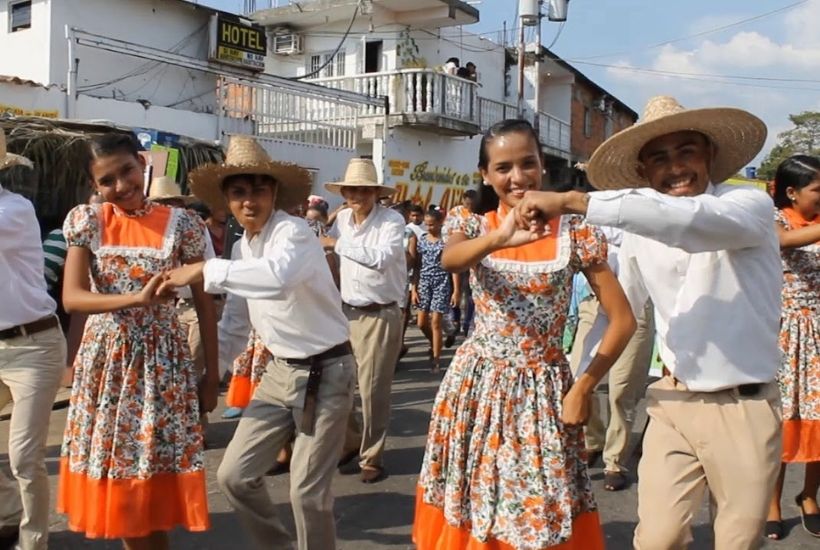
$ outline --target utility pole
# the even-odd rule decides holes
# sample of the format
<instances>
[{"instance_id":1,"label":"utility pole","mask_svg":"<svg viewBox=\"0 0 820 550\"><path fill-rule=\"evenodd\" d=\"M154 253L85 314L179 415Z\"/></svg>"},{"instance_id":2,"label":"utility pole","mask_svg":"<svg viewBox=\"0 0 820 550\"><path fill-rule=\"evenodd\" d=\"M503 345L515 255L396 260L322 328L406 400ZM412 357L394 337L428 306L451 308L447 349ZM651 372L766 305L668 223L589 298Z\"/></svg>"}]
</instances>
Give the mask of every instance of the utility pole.
<instances>
[{"instance_id":1,"label":"utility pole","mask_svg":"<svg viewBox=\"0 0 820 550\"><path fill-rule=\"evenodd\" d=\"M542 17L541 8L544 0L538 0L538 10L536 28L536 43L534 69L535 70L534 87L534 106L533 125L536 135L540 135L540 102L541 92L540 87L542 47L541 36L541 25Z\"/></svg>"},{"instance_id":2,"label":"utility pole","mask_svg":"<svg viewBox=\"0 0 820 550\"><path fill-rule=\"evenodd\" d=\"M525 40L524 25L520 19L517 23L519 27L518 48L518 94L517 109L519 118L524 118L524 80L525 44Z\"/></svg>"}]
</instances>

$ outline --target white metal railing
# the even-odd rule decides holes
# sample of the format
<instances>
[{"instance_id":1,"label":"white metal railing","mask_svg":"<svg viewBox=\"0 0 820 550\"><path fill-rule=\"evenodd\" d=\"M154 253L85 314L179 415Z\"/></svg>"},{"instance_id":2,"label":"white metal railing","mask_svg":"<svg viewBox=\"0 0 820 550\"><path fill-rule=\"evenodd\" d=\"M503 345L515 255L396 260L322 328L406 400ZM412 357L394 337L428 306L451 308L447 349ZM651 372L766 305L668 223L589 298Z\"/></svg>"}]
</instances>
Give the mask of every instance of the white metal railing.
<instances>
[{"instance_id":1,"label":"white metal railing","mask_svg":"<svg viewBox=\"0 0 820 550\"><path fill-rule=\"evenodd\" d=\"M560 151L569 153L571 149L571 139L570 124L546 113L538 112L539 139L542 145ZM492 125L505 119L518 118L518 111L516 105L480 97L478 101L479 109L479 125L482 131L489 129ZM526 109L524 116L530 123L534 123L534 113Z\"/></svg>"},{"instance_id":2,"label":"white metal railing","mask_svg":"<svg viewBox=\"0 0 820 550\"><path fill-rule=\"evenodd\" d=\"M564 152L571 152L571 131L570 124L546 113L538 112L539 122L539 135L542 145Z\"/></svg>"},{"instance_id":3,"label":"white metal railing","mask_svg":"<svg viewBox=\"0 0 820 550\"><path fill-rule=\"evenodd\" d=\"M319 95L296 93L290 90L255 84L232 78L220 78L218 91L220 130L223 134L248 134L263 138L271 138L299 143L351 150L356 149L358 132L358 112L366 105L343 101Z\"/></svg>"},{"instance_id":4,"label":"white metal railing","mask_svg":"<svg viewBox=\"0 0 820 550\"><path fill-rule=\"evenodd\" d=\"M402 69L400 70L338 77L318 78L310 81L330 88L351 91L371 97L387 96L388 100L388 109L390 114L432 114L478 124L477 103L477 83L429 69ZM362 115L379 115L383 114L379 109L371 106L363 106Z\"/></svg>"},{"instance_id":5,"label":"white metal railing","mask_svg":"<svg viewBox=\"0 0 820 550\"><path fill-rule=\"evenodd\" d=\"M479 125L483 133L493 125L503 120L518 118L518 111L516 106L511 104L481 97L479 100Z\"/></svg>"}]
</instances>

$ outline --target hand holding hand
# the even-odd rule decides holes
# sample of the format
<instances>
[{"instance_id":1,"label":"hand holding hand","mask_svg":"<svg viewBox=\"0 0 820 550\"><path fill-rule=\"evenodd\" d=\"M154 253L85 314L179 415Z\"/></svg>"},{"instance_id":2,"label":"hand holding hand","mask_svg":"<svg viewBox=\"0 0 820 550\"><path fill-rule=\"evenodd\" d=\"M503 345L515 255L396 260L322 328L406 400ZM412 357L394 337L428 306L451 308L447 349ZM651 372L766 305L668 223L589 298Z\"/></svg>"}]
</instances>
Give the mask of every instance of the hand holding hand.
<instances>
[{"instance_id":1,"label":"hand holding hand","mask_svg":"<svg viewBox=\"0 0 820 550\"><path fill-rule=\"evenodd\" d=\"M498 248L516 247L543 238L549 234L548 228L542 224L527 222L527 227L523 228L519 226L520 221L514 210L508 214L502 222L499 228L494 231L497 239L496 244Z\"/></svg>"},{"instance_id":2,"label":"hand holding hand","mask_svg":"<svg viewBox=\"0 0 820 550\"><path fill-rule=\"evenodd\" d=\"M203 276L203 272L204 262L195 262L197 263L187 264L167 272L165 279L159 287L157 291L158 294L167 294L173 292L176 288L188 286L193 283L201 281Z\"/></svg>"},{"instance_id":3,"label":"hand holding hand","mask_svg":"<svg viewBox=\"0 0 820 550\"><path fill-rule=\"evenodd\" d=\"M137 306L146 307L159 304L172 298L174 295L172 291L174 289L163 290L163 286L169 275L165 272L153 276L149 281L137 295Z\"/></svg>"},{"instance_id":4,"label":"hand holding hand","mask_svg":"<svg viewBox=\"0 0 820 550\"><path fill-rule=\"evenodd\" d=\"M560 216L564 213L564 194L560 193L545 191L528 191L516 206L516 214L519 220L523 223L530 224L538 220L546 221Z\"/></svg>"}]
</instances>

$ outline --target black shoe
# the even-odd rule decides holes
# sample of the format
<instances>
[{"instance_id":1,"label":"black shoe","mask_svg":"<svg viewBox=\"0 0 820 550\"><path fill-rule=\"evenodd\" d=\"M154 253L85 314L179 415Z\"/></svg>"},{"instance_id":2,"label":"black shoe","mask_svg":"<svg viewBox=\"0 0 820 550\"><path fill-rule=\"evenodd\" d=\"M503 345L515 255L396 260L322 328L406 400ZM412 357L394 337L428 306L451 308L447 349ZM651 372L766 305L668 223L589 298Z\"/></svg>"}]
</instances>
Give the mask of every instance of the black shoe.
<instances>
[{"instance_id":1,"label":"black shoe","mask_svg":"<svg viewBox=\"0 0 820 550\"><path fill-rule=\"evenodd\" d=\"M803 527L806 531L808 533L814 537L820 538L820 513L808 514L805 512L802 504L804 497L802 493L795 498L796 503L799 508Z\"/></svg>"},{"instance_id":2,"label":"black shoe","mask_svg":"<svg viewBox=\"0 0 820 550\"><path fill-rule=\"evenodd\" d=\"M603 451L597 451L587 450L587 467L592 468L602 459Z\"/></svg>"},{"instance_id":3,"label":"black shoe","mask_svg":"<svg viewBox=\"0 0 820 550\"><path fill-rule=\"evenodd\" d=\"M778 541L784 539L784 529L782 521L778 520L769 520L771 521L766 521L764 535L766 539L774 541Z\"/></svg>"},{"instance_id":4,"label":"black shoe","mask_svg":"<svg viewBox=\"0 0 820 550\"><path fill-rule=\"evenodd\" d=\"M361 479L363 483L371 484L382 480L386 477L385 472L383 468L373 467L364 467L361 472Z\"/></svg>"},{"instance_id":5,"label":"black shoe","mask_svg":"<svg viewBox=\"0 0 820 550\"><path fill-rule=\"evenodd\" d=\"M19 526L8 526L0 529L0 550L12 550L15 548L19 538Z\"/></svg>"},{"instance_id":6,"label":"black shoe","mask_svg":"<svg viewBox=\"0 0 820 550\"><path fill-rule=\"evenodd\" d=\"M337 467L343 467L349 463L359 455L358 450L353 450L343 454L338 463L337 462Z\"/></svg>"},{"instance_id":7,"label":"black shoe","mask_svg":"<svg viewBox=\"0 0 820 550\"><path fill-rule=\"evenodd\" d=\"M447 335L444 341L444 345L447 349L448 348L452 347L455 341L456 337L455 333Z\"/></svg>"}]
</instances>

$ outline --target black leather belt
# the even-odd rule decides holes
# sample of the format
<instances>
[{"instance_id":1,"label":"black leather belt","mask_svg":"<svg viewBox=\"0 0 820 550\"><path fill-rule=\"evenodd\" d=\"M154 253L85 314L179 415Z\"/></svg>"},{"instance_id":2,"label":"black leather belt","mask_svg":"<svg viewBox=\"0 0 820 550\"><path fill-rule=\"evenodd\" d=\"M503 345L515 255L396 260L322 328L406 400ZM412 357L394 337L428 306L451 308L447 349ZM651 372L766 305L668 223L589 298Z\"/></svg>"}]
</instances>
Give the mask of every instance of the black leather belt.
<instances>
[{"instance_id":1,"label":"black leather belt","mask_svg":"<svg viewBox=\"0 0 820 550\"><path fill-rule=\"evenodd\" d=\"M356 306L349 304L345 303L344 305L351 308L358 310L369 312L373 312L388 308L396 305L396 302L391 302L386 304L374 303L364 305L360 306Z\"/></svg>"},{"instance_id":2,"label":"black leather belt","mask_svg":"<svg viewBox=\"0 0 820 550\"><path fill-rule=\"evenodd\" d=\"M739 395L746 397L751 397L756 395L760 392L764 385L765 384L759 383L750 383L736 386ZM677 383L678 379L673 376L668 369L664 366L662 369L662 375L672 377ZM734 388L727 388L728 391Z\"/></svg>"},{"instance_id":3,"label":"black leather belt","mask_svg":"<svg viewBox=\"0 0 820 550\"><path fill-rule=\"evenodd\" d=\"M314 430L316 407L321 379L322 373L322 362L347 355L351 354L352 352L349 342L344 342L333 347L323 352L305 359L286 359L285 361L290 364L306 366L310 367L306 388L303 409L301 427L301 431L307 435L312 435Z\"/></svg>"},{"instance_id":4,"label":"black leather belt","mask_svg":"<svg viewBox=\"0 0 820 550\"><path fill-rule=\"evenodd\" d=\"M5 340L33 334L45 331L59 326L59 322L57 316L49 316L30 323L19 325L0 331L0 340Z\"/></svg>"}]
</instances>

